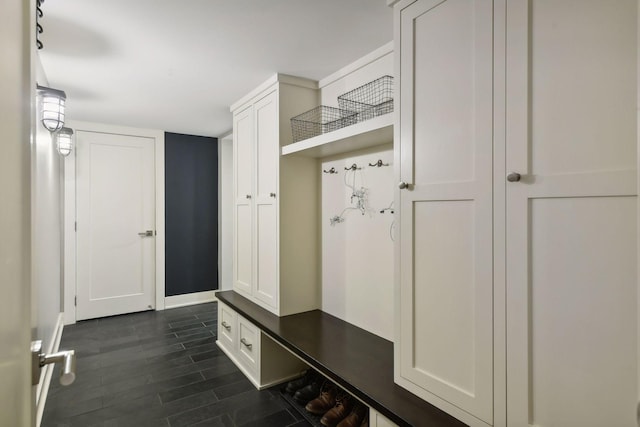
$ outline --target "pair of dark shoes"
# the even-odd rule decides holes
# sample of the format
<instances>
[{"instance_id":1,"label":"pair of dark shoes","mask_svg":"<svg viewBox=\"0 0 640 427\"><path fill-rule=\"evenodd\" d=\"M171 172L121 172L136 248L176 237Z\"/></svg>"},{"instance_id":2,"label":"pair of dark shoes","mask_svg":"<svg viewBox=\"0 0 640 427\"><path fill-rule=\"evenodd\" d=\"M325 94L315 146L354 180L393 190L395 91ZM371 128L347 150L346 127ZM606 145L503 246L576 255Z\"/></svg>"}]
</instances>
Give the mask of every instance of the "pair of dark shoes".
<instances>
[{"instance_id":1,"label":"pair of dark shoes","mask_svg":"<svg viewBox=\"0 0 640 427\"><path fill-rule=\"evenodd\" d=\"M293 399L302 405L304 405L311 400L318 396L321 387L324 380L317 372L312 369L308 369L303 376L295 380L289 382L286 386L285 391L289 394L293 395Z\"/></svg>"},{"instance_id":2,"label":"pair of dark shoes","mask_svg":"<svg viewBox=\"0 0 640 427\"><path fill-rule=\"evenodd\" d=\"M350 395L340 390L330 382L326 381L322 386L318 397L308 402L305 408L309 412L318 415L322 415L321 424L328 427L355 427L368 426L367 420L367 408Z\"/></svg>"}]
</instances>

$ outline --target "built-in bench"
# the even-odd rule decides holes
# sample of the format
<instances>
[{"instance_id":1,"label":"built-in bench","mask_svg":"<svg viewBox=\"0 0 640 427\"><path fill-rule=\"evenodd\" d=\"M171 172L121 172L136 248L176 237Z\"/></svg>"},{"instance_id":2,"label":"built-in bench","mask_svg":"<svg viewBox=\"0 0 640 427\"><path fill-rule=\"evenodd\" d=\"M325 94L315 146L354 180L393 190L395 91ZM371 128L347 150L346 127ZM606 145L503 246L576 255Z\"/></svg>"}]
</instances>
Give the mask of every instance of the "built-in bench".
<instances>
[{"instance_id":1,"label":"built-in bench","mask_svg":"<svg viewBox=\"0 0 640 427\"><path fill-rule=\"evenodd\" d=\"M216 292L217 299L232 308L274 340L308 364L369 406L400 426L409 426L458 427L466 425L393 383L393 343L319 310L281 317L276 316L232 291Z\"/></svg>"}]
</instances>

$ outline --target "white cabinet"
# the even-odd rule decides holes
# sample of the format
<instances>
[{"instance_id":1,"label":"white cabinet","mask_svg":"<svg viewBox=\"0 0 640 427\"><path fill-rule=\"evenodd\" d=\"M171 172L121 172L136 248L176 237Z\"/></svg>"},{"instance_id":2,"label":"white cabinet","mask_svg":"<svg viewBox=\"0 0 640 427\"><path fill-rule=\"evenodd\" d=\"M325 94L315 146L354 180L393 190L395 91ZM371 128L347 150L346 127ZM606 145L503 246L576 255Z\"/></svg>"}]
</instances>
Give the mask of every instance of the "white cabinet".
<instances>
[{"instance_id":1,"label":"white cabinet","mask_svg":"<svg viewBox=\"0 0 640 427\"><path fill-rule=\"evenodd\" d=\"M318 201L316 197L319 179L317 161L308 158L280 157L281 146L292 143L290 118L315 106L318 102L317 83L284 75L277 75L231 107L234 115L234 194L235 198L234 217L234 290L277 315L285 315L319 308L318 231Z\"/></svg>"},{"instance_id":2,"label":"white cabinet","mask_svg":"<svg viewBox=\"0 0 640 427\"><path fill-rule=\"evenodd\" d=\"M218 338L216 343L258 389L263 389L299 376L307 365L294 356L266 335L255 325L237 313L233 309L218 301Z\"/></svg>"},{"instance_id":3,"label":"white cabinet","mask_svg":"<svg viewBox=\"0 0 640 427\"><path fill-rule=\"evenodd\" d=\"M226 306L227 305L218 304L218 340L223 344L225 348L232 349L237 347L238 336L237 327L237 313Z\"/></svg>"},{"instance_id":4,"label":"white cabinet","mask_svg":"<svg viewBox=\"0 0 640 427\"><path fill-rule=\"evenodd\" d=\"M564 0L560 2L509 0L506 18L506 172L521 173L521 181L506 183L507 424L515 426L637 426L639 344L637 162L638 5L636 0L608 1Z\"/></svg>"},{"instance_id":5,"label":"white cabinet","mask_svg":"<svg viewBox=\"0 0 640 427\"><path fill-rule=\"evenodd\" d=\"M398 192L401 229L398 249L399 307L397 313L400 333L396 343L396 382L434 404L469 422L492 423L493 400L492 317L492 15L492 3L488 1L417 1L398 11L401 38L400 53L400 120L399 124L400 180L411 186Z\"/></svg>"},{"instance_id":6,"label":"white cabinet","mask_svg":"<svg viewBox=\"0 0 640 427\"><path fill-rule=\"evenodd\" d=\"M397 425L370 407L369 412L369 427L398 427Z\"/></svg>"},{"instance_id":7,"label":"white cabinet","mask_svg":"<svg viewBox=\"0 0 640 427\"><path fill-rule=\"evenodd\" d=\"M399 181L409 184L397 192L401 233L396 248L397 317L395 382L470 425L530 426L636 426L639 372L638 225L637 187L638 5L636 0L607 1L477 0L404 0L395 4L397 63L400 89L396 141Z\"/></svg>"}]
</instances>

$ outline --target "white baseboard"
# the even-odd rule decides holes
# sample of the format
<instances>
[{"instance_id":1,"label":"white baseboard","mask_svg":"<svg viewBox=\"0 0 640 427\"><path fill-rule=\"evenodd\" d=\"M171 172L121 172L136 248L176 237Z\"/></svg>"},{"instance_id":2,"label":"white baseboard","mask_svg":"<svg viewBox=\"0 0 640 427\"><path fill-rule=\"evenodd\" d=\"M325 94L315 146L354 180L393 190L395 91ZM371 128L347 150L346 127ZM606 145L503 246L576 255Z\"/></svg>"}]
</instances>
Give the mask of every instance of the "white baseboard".
<instances>
[{"instance_id":1,"label":"white baseboard","mask_svg":"<svg viewBox=\"0 0 640 427\"><path fill-rule=\"evenodd\" d=\"M40 427L42 419L43 413L54 368L54 364L47 364L42 369L39 383L36 390L36 397L37 401L36 410L36 427ZM58 317L56 327L52 338L50 347L47 349L42 349L47 353L54 353L59 351L60 343L64 326L64 313L60 313Z\"/></svg>"},{"instance_id":2,"label":"white baseboard","mask_svg":"<svg viewBox=\"0 0 640 427\"><path fill-rule=\"evenodd\" d=\"M165 297L165 309L175 308L185 306L217 301L215 294L216 291L205 291L201 292L181 295Z\"/></svg>"}]
</instances>

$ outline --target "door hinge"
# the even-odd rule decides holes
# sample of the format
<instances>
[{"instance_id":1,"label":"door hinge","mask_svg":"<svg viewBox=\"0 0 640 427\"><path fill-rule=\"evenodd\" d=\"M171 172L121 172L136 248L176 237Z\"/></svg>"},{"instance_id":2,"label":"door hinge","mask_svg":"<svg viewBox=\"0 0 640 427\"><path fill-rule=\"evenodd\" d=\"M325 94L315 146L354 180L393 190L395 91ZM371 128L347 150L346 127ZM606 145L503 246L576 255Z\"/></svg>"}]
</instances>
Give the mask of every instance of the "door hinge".
<instances>
[{"instance_id":1,"label":"door hinge","mask_svg":"<svg viewBox=\"0 0 640 427\"><path fill-rule=\"evenodd\" d=\"M74 299L74 306L77 306L77 296L75 296Z\"/></svg>"},{"instance_id":2,"label":"door hinge","mask_svg":"<svg viewBox=\"0 0 640 427\"><path fill-rule=\"evenodd\" d=\"M74 222L74 231L77 231L77 222Z\"/></svg>"}]
</instances>

